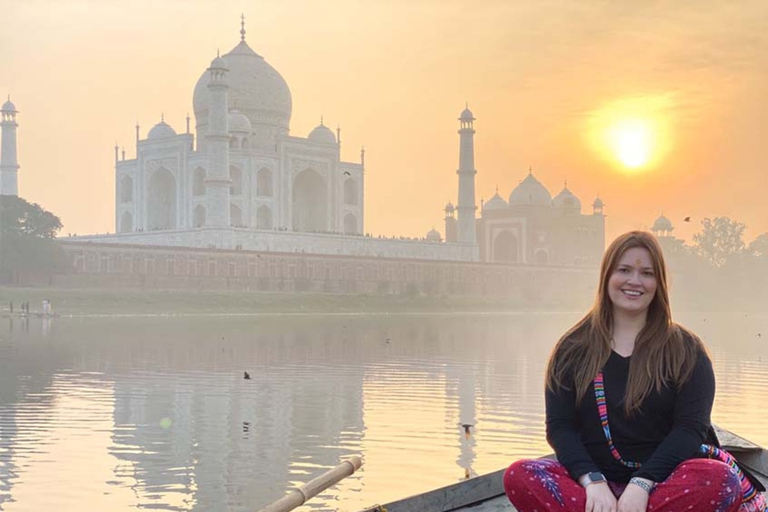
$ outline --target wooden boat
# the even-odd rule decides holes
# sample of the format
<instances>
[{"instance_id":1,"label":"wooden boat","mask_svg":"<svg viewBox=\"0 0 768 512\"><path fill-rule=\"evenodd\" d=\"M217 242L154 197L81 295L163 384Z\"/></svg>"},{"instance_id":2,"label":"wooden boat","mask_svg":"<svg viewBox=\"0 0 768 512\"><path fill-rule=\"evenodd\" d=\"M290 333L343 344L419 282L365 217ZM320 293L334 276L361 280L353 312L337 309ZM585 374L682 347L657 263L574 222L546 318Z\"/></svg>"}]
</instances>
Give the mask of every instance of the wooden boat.
<instances>
[{"instance_id":1,"label":"wooden boat","mask_svg":"<svg viewBox=\"0 0 768 512\"><path fill-rule=\"evenodd\" d=\"M495 472L382 505L375 505L362 512L437 512L460 511L483 512L512 512L516 510L507 499L502 486L502 478L505 468ZM716 432L722 446L735 456L741 465L748 470L768 488L768 451L753 443L721 428L715 427Z\"/></svg>"}]
</instances>

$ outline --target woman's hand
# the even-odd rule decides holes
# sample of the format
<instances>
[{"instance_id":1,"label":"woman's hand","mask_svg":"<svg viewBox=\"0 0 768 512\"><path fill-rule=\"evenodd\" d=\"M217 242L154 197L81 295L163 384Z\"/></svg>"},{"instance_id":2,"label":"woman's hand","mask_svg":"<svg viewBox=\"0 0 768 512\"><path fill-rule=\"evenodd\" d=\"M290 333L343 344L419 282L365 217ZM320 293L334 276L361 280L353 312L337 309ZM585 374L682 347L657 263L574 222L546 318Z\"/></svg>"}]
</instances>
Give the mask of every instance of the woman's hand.
<instances>
[{"instance_id":1,"label":"woman's hand","mask_svg":"<svg viewBox=\"0 0 768 512\"><path fill-rule=\"evenodd\" d=\"M618 512L646 512L649 498L649 493L641 487L633 484L628 484L618 501Z\"/></svg>"},{"instance_id":2,"label":"woman's hand","mask_svg":"<svg viewBox=\"0 0 768 512\"><path fill-rule=\"evenodd\" d=\"M613 493L606 482L588 484L585 489L586 493L586 505L585 512L617 512L617 501Z\"/></svg>"}]
</instances>

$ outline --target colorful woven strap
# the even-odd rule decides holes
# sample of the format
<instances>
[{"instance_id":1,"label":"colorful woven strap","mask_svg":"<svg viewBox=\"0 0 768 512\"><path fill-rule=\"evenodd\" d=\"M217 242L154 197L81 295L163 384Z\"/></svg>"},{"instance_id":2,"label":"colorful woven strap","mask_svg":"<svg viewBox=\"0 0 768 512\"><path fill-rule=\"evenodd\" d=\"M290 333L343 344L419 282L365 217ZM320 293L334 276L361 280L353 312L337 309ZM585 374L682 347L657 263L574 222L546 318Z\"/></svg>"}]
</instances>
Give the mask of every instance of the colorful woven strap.
<instances>
[{"instance_id":1,"label":"colorful woven strap","mask_svg":"<svg viewBox=\"0 0 768 512\"><path fill-rule=\"evenodd\" d=\"M735 458L728 452L712 445L702 444L699 448L699 452L708 458L721 461L733 468L739 479L742 492L742 504L749 504L749 509L761 512L768 510L765 500L740 468ZM598 410L602 427L610 450L614 458L624 466L635 469L639 468L643 465L638 462L624 461L614 444L610 431L603 375L600 371L593 382Z\"/></svg>"},{"instance_id":2,"label":"colorful woven strap","mask_svg":"<svg viewBox=\"0 0 768 512\"><path fill-rule=\"evenodd\" d=\"M594 387L598 410L602 427L610 450L614 458L623 465L630 468L636 469L641 467L641 463L628 461L623 460L620 454L614 444L610 431L604 385L603 375L600 371L594 381Z\"/></svg>"}]
</instances>

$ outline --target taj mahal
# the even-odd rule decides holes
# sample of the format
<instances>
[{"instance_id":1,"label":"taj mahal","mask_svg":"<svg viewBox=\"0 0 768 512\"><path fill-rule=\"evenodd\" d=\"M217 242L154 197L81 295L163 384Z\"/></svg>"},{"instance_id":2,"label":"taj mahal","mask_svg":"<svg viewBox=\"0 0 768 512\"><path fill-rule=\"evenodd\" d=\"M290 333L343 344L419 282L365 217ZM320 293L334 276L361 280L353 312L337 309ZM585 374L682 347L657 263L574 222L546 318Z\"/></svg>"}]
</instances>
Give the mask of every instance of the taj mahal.
<instances>
[{"instance_id":1,"label":"taj mahal","mask_svg":"<svg viewBox=\"0 0 768 512\"><path fill-rule=\"evenodd\" d=\"M238 43L228 52L214 58L198 80L193 91L194 133L188 116L183 133L161 119L143 138L136 125L135 159L127 159L115 146L115 234L76 236L77 241L115 244L374 257L448 261L561 265L593 264L600 260L605 242L605 218L600 197L591 203L592 211L583 214L581 202L566 186L555 197L530 171L524 172L506 200L498 192L476 207L474 152L475 118L467 106L459 115L459 155L456 205L448 203L443 211L444 234L433 229L420 238L370 236L365 230L365 151L357 162L345 162L340 157L341 134L324 125L323 121L305 137L290 134L292 99L290 88L279 72L248 45L243 20ZM2 106L2 152L0 156L0 193L16 195L18 166L16 154L16 106L9 101ZM453 174L446 169L446 180Z\"/></svg>"}]
</instances>

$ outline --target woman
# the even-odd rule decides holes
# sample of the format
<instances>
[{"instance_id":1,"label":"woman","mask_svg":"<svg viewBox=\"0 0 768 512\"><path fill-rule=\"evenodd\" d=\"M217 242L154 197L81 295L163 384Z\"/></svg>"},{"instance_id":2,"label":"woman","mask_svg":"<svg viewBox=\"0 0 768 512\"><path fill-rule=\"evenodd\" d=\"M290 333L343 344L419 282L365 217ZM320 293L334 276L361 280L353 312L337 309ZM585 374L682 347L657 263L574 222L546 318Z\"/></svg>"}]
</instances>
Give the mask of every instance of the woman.
<instances>
[{"instance_id":1,"label":"woman","mask_svg":"<svg viewBox=\"0 0 768 512\"><path fill-rule=\"evenodd\" d=\"M504 485L508 498L520 512L540 512L551 510L574 512L725 512L765 510L760 494L743 504L744 491L751 481L742 481L728 464L699 455L704 444L718 445L710 420L715 384L711 361L699 337L671 320L665 264L659 244L651 233L632 231L616 238L603 256L596 302L589 313L561 337L553 351L546 374L546 437L559 460L518 460L504 474Z\"/></svg>"}]
</instances>

